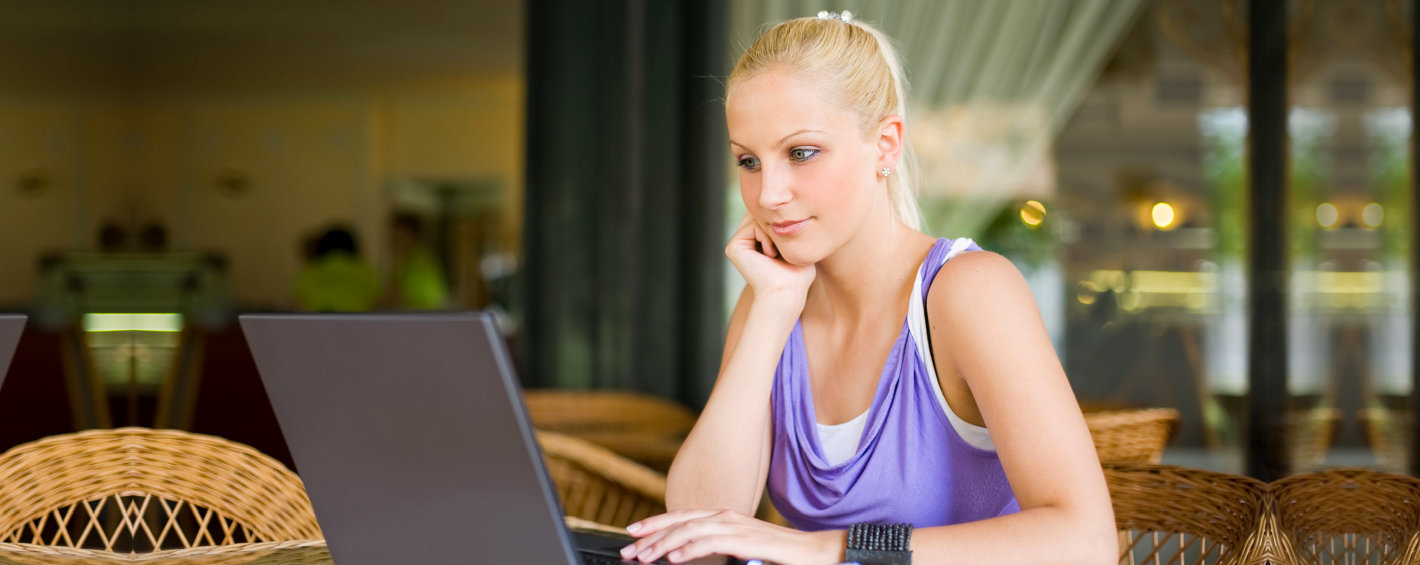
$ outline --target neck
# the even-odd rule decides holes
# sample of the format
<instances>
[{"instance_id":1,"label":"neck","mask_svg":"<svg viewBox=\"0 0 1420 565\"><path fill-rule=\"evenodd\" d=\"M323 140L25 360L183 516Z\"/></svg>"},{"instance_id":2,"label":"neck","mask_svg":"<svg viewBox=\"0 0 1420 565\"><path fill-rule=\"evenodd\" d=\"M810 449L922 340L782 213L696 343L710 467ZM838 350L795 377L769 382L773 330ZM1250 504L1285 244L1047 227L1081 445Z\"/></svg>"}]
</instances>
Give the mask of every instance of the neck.
<instances>
[{"instance_id":1,"label":"neck","mask_svg":"<svg viewBox=\"0 0 1420 565\"><path fill-rule=\"evenodd\" d=\"M817 275L807 299L806 308L835 319L855 324L886 312L895 312L903 299L903 287L911 289L916 267L933 238L908 227L888 211L886 218L873 218L840 249L816 264Z\"/></svg>"}]
</instances>

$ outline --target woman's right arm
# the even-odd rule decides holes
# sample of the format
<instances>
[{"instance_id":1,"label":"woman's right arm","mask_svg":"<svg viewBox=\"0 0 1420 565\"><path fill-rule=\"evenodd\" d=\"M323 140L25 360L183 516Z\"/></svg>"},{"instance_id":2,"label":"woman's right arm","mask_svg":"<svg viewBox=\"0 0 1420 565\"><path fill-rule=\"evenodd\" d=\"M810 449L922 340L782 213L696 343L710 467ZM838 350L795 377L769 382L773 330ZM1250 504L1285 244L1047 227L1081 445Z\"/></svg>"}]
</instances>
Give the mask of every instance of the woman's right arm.
<instances>
[{"instance_id":1,"label":"woman's right arm","mask_svg":"<svg viewBox=\"0 0 1420 565\"><path fill-rule=\"evenodd\" d=\"M814 276L813 267L792 266L780 259L771 241L746 218L725 252L748 282L731 317L720 370L707 405L678 453L668 475L666 501L668 510L691 509L725 509L753 516L766 483L772 430L770 397L775 371L785 344L801 311L808 287Z\"/></svg>"},{"instance_id":2,"label":"woman's right arm","mask_svg":"<svg viewBox=\"0 0 1420 565\"><path fill-rule=\"evenodd\" d=\"M687 509L727 509L753 516L766 481L772 432L770 397L773 375L797 313L788 318L763 306L756 308L752 288L746 287L732 315L719 375L704 410L675 458L668 477L666 500L668 510Z\"/></svg>"}]
</instances>

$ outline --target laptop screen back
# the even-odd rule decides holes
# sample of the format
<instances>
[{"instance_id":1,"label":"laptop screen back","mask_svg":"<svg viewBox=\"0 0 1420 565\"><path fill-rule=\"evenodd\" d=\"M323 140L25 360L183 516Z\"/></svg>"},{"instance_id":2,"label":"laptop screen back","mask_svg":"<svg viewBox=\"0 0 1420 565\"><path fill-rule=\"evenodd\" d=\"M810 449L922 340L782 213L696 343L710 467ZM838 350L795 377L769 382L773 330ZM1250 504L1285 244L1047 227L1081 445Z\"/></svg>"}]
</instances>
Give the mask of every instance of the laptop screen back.
<instances>
[{"instance_id":1,"label":"laptop screen back","mask_svg":"<svg viewBox=\"0 0 1420 565\"><path fill-rule=\"evenodd\" d=\"M241 323L292 455L312 501L334 560L343 565L384 565L392 563L574 563L573 550L522 403L507 352L488 314L357 315L243 315Z\"/></svg>"},{"instance_id":2,"label":"laptop screen back","mask_svg":"<svg viewBox=\"0 0 1420 565\"><path fill-rule=\"evenodd\" d=\"M0 387L2 387L15 351L20 339L27 319L26 315L12 314L0 314Z\"/></svg>"}]
</instances>

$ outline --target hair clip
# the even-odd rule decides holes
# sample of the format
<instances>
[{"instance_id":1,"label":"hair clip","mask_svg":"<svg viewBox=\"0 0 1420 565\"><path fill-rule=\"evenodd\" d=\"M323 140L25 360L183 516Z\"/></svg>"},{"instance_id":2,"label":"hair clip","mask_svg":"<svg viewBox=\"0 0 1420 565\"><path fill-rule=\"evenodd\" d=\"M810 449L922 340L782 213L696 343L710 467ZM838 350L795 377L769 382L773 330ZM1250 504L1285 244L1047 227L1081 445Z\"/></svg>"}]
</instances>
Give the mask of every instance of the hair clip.
<instances>
[{"instance_id":1,"label":"hair clip","mask_svg":"<svg viewBox=\"0 0 1420 565\"><path fill-rule=\"evenodd\" d=\"M819 11L817 15L818 19L837 19L847 23L851 22L853 18L853 14L849 11L845 11L841 13L826 11Z\"/></svg>"}]
</instances>

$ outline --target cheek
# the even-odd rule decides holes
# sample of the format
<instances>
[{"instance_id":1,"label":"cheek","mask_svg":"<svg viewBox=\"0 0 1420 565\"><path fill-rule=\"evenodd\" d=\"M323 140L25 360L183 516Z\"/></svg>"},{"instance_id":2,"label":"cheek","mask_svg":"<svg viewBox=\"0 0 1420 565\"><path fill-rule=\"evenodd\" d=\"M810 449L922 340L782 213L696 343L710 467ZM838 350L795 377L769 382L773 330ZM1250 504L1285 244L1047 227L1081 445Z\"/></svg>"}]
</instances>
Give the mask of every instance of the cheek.
<instances>
[{"instance_id":1,"label":"cheek","mask_svg":"<svg viewBox=\"0 0 1420 565\"><path fill-rule=\"evenodd\" d=\"M739 169L739 183L741 198L747 209L752 210L757 209L759 189L756 176L746 173L743 169Z\"/></svg>"},{"instance_id":2,"label":"cheek","mask_svg":"<svg viewBox=\"0 0 1420 565\"><path fill-rule=\"evenodd\" d=\"M856 205L866 194L860 168L853 159L843 159L817 171L816 182L826 189L821 192L835 203Z\"/></svg>"}]
</instances>

